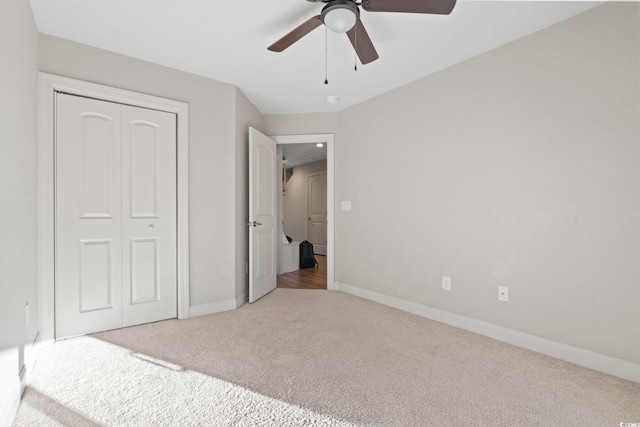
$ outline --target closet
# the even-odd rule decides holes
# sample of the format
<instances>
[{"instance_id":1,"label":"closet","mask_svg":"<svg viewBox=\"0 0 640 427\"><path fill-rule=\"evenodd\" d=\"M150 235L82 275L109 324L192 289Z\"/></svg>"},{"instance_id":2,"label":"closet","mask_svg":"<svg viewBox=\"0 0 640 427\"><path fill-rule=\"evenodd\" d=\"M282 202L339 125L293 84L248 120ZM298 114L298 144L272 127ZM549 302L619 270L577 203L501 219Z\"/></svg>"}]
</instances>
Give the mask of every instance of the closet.
<instances>
[{"instance_id":1,"label":"closet","mask_svg":"<svg viewBox=\"0 0 640 427\"><path fill-rule=\"evenodd\" d=\"M55 99L55 201L55 326L57 338L106 330L177 317L176 211L176 114L56 92Z\"/></svg>"}]
</instances>

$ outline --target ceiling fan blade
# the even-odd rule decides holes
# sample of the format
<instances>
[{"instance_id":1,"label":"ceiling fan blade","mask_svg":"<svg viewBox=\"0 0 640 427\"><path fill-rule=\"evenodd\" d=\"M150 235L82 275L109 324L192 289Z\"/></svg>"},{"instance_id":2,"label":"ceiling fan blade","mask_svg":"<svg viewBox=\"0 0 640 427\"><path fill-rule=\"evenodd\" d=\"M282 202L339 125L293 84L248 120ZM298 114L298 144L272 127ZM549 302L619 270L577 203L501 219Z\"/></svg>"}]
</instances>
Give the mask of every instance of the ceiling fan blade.
<instances>
[{"instance_id":1,"label":"ceiling fan blade","mask_svg":"<svg viewBox=\"0 0 640 427\"><path fill-rule=\"evenodd\" d=\"M442 14L446 15L450 14L456 4L456 0L362 0L362 6L364 10L374 12L395 12L414 13L437 14Z\"/></svg>"},{"instance_id":2,"label":"ceiling fan blade","mask_svg":"<svg viewBox=\"0 0 640 427\"><path fill-rule=\"evenodd\" d=\"M294 29L277 41L267 48L268 50L276 52L281 52L322 24L321 16L317 15L309 19Z\"/></svg>"},{"instance_id":3,"label":"ceiling fan blade","mask_svg":"<svg viewBox=\"0 0 640 427\"><path fill-rule=\"evenodd\" d=\"M367 64L379 58L375 48L361 20L357 19L356 23L352 29L347 32L347 34L362 64Z\"/></svg>"}]
</instances>

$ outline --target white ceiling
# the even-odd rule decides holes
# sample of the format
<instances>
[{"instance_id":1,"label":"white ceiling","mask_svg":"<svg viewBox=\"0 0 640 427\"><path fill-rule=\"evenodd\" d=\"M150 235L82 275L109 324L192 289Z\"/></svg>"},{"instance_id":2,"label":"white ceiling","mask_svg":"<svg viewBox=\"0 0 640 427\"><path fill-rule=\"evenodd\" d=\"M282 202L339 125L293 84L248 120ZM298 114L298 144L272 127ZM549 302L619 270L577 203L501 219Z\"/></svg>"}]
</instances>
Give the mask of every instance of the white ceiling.
<instances>
[{"instance_id":1,"label":"white ceiling","mask_svg":"<svg viewBox=\"0 0 640 427\"><path fill-rule=\"evenodd\" d=\"M291 168L310 163L316 162L327 158L327 147L325 143L320 148L314 143L300 143L298 144L282 144L278 146L286 159L285 168Z\"/></svg>"},{"instance_id":2,"label":"white ceiling","mask_svg":"<svg viewBox=\"0 0 640 427\"><path fill-rule=\"evenodd\" d=\"M236 85L263 114L318 112L338 111L547 27L599 4L595 2L569 1L492 1L460 0L450 16L435 15L361 12L361 18L380 56L378 60L354 70L354 50L345 34L328 33L328 74L329 84L325 86L325 33L323 25L281 53L270 52L265 48L311 16L318 15L324 4L295 0L30 0L38 30L45 33ZM324 101L330 95L339 97L341 102L331 105Z\"/></svg>"}]
</instances>

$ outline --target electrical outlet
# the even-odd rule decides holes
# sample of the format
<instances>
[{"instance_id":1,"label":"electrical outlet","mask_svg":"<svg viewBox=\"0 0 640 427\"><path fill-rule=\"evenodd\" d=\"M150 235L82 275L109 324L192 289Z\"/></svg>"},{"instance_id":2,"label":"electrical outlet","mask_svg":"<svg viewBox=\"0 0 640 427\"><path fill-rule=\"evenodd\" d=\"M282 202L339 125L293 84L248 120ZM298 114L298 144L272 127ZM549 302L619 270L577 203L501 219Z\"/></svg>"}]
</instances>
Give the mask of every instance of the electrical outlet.
<instances>
[{"instance_id":1,"label":"electrical outlet","mask_svg":"<svg viewBox=\"0 0 640 427\"><path fill-rule=\"evenodd\" d=\"M499 300L504 302L508 302L508 287L504 286L498 286L498 298Z\"/></svg>"},{"instance_id":2,"label":"electrical outlet","mask_svg":"<svg viewBox=\"0 0 640 427\"><path fill-rule=\"evenodd\" d=\"M29 326L30 320L30 307L28 301L25 306L26 325L27 326Z\"/></svg>"},{"instance_id":3,"label":"electrical outlet","mask_svg":"<svg viewBox=\"0 0 640 427\"><path fill-rule=\"evenodd\" d=\"M450 291L451 289L451 277L446 276L442 276L442 289L445 290Z\"/></svg>"}]
</instances>

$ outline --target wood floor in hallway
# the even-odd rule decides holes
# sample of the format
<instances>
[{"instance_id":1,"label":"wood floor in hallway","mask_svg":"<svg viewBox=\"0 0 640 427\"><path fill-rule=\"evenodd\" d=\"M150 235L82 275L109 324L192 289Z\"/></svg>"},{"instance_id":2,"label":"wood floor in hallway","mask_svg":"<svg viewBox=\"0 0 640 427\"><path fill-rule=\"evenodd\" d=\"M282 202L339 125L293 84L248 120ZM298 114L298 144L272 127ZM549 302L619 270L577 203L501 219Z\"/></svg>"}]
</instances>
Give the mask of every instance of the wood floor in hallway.
<instances>
[{"instance_id":1,"label":"wood floor in hallway","mask_svg":"<svg viewBox=\"0 0 640 427\"><path fill-rule=\"evenodd\" d=\"M277 276L277 287L280 288L307 289L327 289L327 256L315 255L319 268L309 268L301 269L281 275Z\"/></svg>"}]
</instances>

